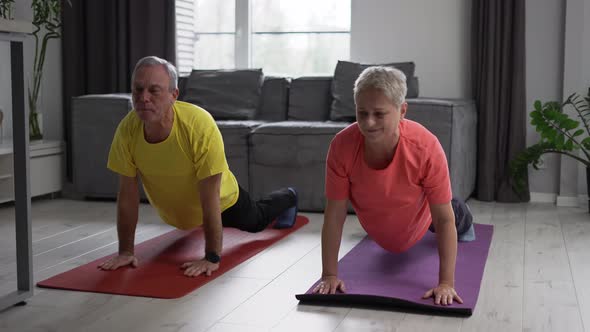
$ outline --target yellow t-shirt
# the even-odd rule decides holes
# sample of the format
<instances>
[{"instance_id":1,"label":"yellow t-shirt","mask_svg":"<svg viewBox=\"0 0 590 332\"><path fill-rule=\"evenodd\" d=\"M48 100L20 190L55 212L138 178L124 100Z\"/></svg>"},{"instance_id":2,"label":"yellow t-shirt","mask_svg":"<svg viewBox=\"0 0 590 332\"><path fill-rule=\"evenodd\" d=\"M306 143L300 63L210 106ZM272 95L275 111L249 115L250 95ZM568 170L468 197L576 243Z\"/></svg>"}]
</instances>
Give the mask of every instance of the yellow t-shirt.
<instances>
[{"instance_id":1,"label":"yellow t-shirt","mask_svg":"<svg viewBox=\"0 0 590 332\"><path fill-rule=\"evenodd\" d=\"M174 114L173 126L169 136L163 142L152 144L145 141L143 123L135 111L131 111L120 123L117 129L111 146L107 167L115 172L128 177L140 176L146 193L150 202L165 222L180 229L190 229L202 224L202 211L198 186L200 180L216 174L222 173L220 197L222 211L232 206L237 201L239 188L236 178L230 171L225 157L223 140L219 130L212 116L202 108L184 102L176 101L173 106Z\"/></svg>"}]
</instances>

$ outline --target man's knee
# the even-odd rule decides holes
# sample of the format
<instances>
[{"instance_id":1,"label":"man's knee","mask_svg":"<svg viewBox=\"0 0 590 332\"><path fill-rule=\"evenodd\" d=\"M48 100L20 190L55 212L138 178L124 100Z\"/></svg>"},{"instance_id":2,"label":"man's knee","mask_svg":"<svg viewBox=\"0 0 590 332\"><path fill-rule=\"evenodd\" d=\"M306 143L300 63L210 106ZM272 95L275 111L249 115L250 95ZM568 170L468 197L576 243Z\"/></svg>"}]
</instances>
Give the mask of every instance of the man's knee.
<instances>
[{"instance_id":1,"label":"man's knee","mask_svg":"<svg viewBox=\"0 0 590 332\"><path fill-rule=\"evenodd\" d=\"M266 230L267 225L257 224L253 225L243 225L239 228L240 230L252 233L255 233L263 231L265 228Z\"/></svg>"}]
</instances>

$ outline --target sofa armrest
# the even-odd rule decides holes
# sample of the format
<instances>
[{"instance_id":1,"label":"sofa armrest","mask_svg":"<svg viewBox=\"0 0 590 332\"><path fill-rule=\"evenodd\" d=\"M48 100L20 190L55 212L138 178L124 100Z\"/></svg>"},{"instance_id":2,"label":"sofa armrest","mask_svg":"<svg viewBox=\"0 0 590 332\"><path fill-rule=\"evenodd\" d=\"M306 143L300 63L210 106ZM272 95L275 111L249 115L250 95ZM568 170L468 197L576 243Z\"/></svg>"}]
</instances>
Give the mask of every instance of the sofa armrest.
<instances>
[{"instance_id":1,"label":"sofa armrest","mask_svg":"<svg viewBox=\"0 0 590 332\"><path fill-rule=\"evenodd\" d=\"M423 125L438 138L445 152L449 166L453 195L465 199L469 197L475 188L477 151L477 114L474 100L458 99L416 98L407 100L408 104L407 118Z\"/></svg>"},{"instance_id":2,"label":"sofa armrest","mask_svg":"<svg viewBox=\"0 0 590 332\"><path fill-rule=\"evenodd\" d=\"M131 94L103 94L101 95L88 95L72 98L72 122L71 131L73 190L78 194L89 197L116 198L118 189L118 176L107 168L108 155L114 134L119 123L132 108ZM143 190L141 189L142 197L144 197Z\"/></svg>"}]
</instances>

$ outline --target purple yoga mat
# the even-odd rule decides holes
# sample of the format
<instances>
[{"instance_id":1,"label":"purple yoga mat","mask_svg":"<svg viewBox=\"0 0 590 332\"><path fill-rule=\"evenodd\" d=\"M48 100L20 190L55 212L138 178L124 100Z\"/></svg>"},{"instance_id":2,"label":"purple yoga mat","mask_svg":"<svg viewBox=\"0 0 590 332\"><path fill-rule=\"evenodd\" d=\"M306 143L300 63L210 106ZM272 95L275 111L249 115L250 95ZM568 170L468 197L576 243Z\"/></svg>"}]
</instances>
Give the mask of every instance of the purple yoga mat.
<instances>
[{"instance_id":1,"label":"purple yoga mat","mask_svg":"<svg viewBox=\"0 0 590 332\"><path fill-rule=\"evenodd\" d=\"M312 294L312 289L318 284L319 280L304 294L299 294L295 297L305 304L338 305L353 305L358 304L383 308L401 308L432 313L451 314L471 316L476 303L492 237L493 225L475 224L476 240L471 242L459 242L455 275L455 288L465 303L461 304L455 302L449 306L434 305L433 299L421 299L422 295L429 289L438 284L439 259L435 235L429 231L412 249L400 254L390 253L380 247L367 236L339 261L339 276L345 283L348 293L328 295Z\"/></svg>"}]
</instances>

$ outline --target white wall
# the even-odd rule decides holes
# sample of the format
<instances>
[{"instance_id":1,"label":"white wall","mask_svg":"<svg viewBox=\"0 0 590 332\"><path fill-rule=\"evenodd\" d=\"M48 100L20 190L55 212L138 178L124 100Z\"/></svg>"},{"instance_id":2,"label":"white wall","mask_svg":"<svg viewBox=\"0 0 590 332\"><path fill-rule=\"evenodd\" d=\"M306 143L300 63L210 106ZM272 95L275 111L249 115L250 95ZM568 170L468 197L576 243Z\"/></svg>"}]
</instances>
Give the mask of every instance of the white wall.
<instances>
[{"instance_id":1,"label":"white wall","mask_svg":"<svg viewBox=\"0 0 590 332\"><path fill-rule=\"evenodd\" d=\"M470 76L470 21L471 1L464 0L352 0L351 45L351 60L366 63L378 63L406 61L410 60L416 62L416 74L419 78L420 95L431 97L462 98L471 97Z\"/></svg>"},{"instance_id":2,"label":"white wall","mask_svg":"<svg viewBox=\"0 0 590 332\"><path fill-rule=\"evenodd\" d=\"M564 72L563 83L563 97L566 98L573 92L577 92L586 97L590 84L590 0L566 0L567 4L566 8ZM561 157L560 172L560 188L558 202L563 202L563 205L574 205L578 201L578 197L586 196L587 192L585 167L580 163L568 157ZM577 118L577 113L571 108L566 110L572 117Z\"/></svg>"},{"instance_id":3,"label":"white wall","mask_svg":"<svg viewBox=\"0 0 590 332\"><path fill-rule=\"evenodd\" d=\"M562 101L563 79L565 4L565 0L526 0L526 67L527 123L531 122L528 114L533 108L534 100L549 101ZM537 171L530 168L529 175L530 191L536 193L546 193L557 194L559 190L559 177L560 159L558 155L553 154L544 156L545 168ZM539 136L531 125L527 125L527 146L538 142Z\"/></svg>"},{"instance_id":4,"label":"white wall","mask_svg":"<svg viewBox=\"0 0 590 332\"><path fill-rule=\"evenodd\" d=\"M584 16L583 41L584 45L583 50L583 80L585 91L582 91L584 96L588 93L590 88L590 0L584 0ZM586 182L584 180L586 177L586 171L582 164L579 164L578 173L579 171L580 177L579 175L580 180L578 184L578 193L586 193L586 196L590 196L588 190Z\"/></svg>"},{"instance_id":5,"label":"white wall","mask_svg":"<svg viewBox=\"0 0 590 332\"><path fill-rule=\"evenodd\" d=\"M62 85L61 40L57 39L52 39L49 43L45 62L41 96L41 111L43 115L43 126L44 138L49 139L55 139L59 140L63 139L63 118ZM11 113L12 107L10 81L10 44L7 42L0 42L0 106L4 111L5 115ZM24 59L25 89L28 85L28 78L31 75L34 58L34 38L29 36L23 46ZM15 19L22 19L30 21L32 19L31 0L18 0L15 5ZM5 137L12 137L12 131L11 114L9 114L7 121L3 124ZM25 102L27 113L29 105Z\"/></svg>"},{"instance_id":6,"label":"white wall","mask_svg":"<svg viewBox=\"0 0 590 332\"><path fill-rule=\"evenodd\" d=\"M12 135L11 126L10 126L12 119L11 115L12 101L10 85L11 70L10 69L10 42L6 41L0 41L0 108L3 112L4 116L2 127L3 130L2 137L11 137Z\"/></svg>"},{"instance_id":7,"label":"white wall","mask_svg":"<svg viewBox=\"0 0 590 332\"><path fill-rule=\"evenodd\" d=\"M370 63L412 60L416 62L416 68L420 81L420 96L458 98L468 98L472 95L470 90L471 2L464 0L352 0L351 51L351 60ZM527 125L534 100L562 100L563 92L565 15L566 1L585 1L584 50L584 73L586 82L590 81L590 0L526 0L526 103ZM560 157L548 154L545 158L545 169L530 172L530 192L558 195L560 186ZM527 126L527 145L537 141L538 135L532 126Z\"/></svg>"}]
</instances>

